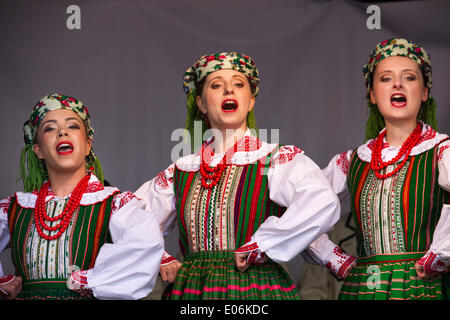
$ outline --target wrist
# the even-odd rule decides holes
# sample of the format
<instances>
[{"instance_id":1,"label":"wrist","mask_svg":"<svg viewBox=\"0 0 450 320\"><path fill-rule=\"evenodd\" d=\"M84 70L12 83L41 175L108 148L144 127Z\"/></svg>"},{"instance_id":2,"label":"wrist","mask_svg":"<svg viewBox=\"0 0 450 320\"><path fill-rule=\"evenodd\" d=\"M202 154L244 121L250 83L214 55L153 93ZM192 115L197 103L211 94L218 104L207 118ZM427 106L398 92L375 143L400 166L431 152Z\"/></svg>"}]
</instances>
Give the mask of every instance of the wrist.
<instances>
[{"instance_id":1,"label":"wrist","mask_svg":"<svg viewBox=\"0 0 450 320\"><path fill-rule=\"evenodd\" d=\"M257 243L255 242L249 242L241 247L234 251L235 254L244 254L248 253L247 258L247 263L250 264L261 264L267 261L268 257L265 253L261 251Z\"/></svg>"},{"instance_id":2,"label":"wrist","mask_svg":"<svg viewBox=\"0 0 450 320\"><path fill-rule=\"evenodd\" d=\"M164 250L163 256L162 256L160 265L162 266L167 265L175 261L177 261L177 259L175 258L165 251Z\"/></svg>"},{"instance_id":3,"label":"wrist","mask_svg":"<svg viewBox=\"0 0 450 320\"><path fill-rule=\"evenodd\" d=\"M79 270L75 271L70 275L68 287L72 290L83 290L90 289L88 285L87 276L88 270Z\"/></svg>"},{"instance_id":4,"label":"wrist","mask_svg":"<svg viewBox=\"0 0 450 320\"><path fill-rule=\"evenodd\" d=\"M4 276L0 276L0 285L5 285L13 281L16 277L15 275L6 275Z\"/></svg>"},{"instance_id":5,"label":"wrist","mask_svg":"<svg viewBox=\"0 0 450 320\"><path fill-rule=\"evenodd\" d=\"M325 266L329 270L340 279L344 279L347 271L351 269L355 263L357 259L356 257L347 254L343 252L341 248L335 245L333 252Z\"/></svg>"},{"instance_id":6,"label":"wrist","mask_svg":"<svg viewBox=\"0 0 450 320\"><path fill-rule=\"evenodd\" d=\"M443 261L438 258L436 254L431 251L428 251L422 258L417 261L417 263L423 267L425 272L428 274L438 274L446 272L448 267Z\"/></svg>"}]
</instances>

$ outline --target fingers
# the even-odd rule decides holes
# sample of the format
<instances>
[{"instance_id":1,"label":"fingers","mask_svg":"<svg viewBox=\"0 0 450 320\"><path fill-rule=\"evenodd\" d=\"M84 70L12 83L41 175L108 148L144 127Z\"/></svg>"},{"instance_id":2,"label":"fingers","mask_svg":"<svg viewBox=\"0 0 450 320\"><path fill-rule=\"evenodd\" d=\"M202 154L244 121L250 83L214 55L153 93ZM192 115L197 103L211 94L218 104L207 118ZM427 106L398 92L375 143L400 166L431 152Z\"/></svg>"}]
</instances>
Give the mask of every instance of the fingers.
<instances>
[{"instance_id":1,"label":"fingers","mask_svg":"<svg viewBox=\"0 0 450 320\"><path fill-rule=\"evenodd\" d=\"M235 254L235 261L237 269L241 272L244 272L248 267L249 266L247 260L248 253L243 253L245 254Z\"/></svg>"},{"instance_id":2,"label":"fingers","mask_svg":"<svg viewBox=\"0 0 450 320\"><path fill-rule=\"evenodd\" d=\"M4 291L8 294L5 298L8 300L12 300L16 298L17 295L21 292L22 288L22 279L21 277L17 277L9 283L6 284L2 286L3 291Z\"/></svg>"},{"instance_id":3,"label":"fingers","mask_svg":"<svg viewBox=\"0 0 450 320\"><path fill-rule=\"evenodd\" d=\"M174 282L179 269L181 267L181 263L177 260L176 260L168 264L160 266L160 273L162 281L167 281L171 283Z\"/></svg>"},{"instance_id":4,"label":"fingers","mask_svg":"<svg viewBox=\"0 0 450 320\"><path fill-rule=\"evenodd\" d=\"M417 263L415 265L415 269L417 274L420 279L425 280L433 280L439 275L435 274L430 274L426 272L423 266Z\"/></svg>"}]
</instances>

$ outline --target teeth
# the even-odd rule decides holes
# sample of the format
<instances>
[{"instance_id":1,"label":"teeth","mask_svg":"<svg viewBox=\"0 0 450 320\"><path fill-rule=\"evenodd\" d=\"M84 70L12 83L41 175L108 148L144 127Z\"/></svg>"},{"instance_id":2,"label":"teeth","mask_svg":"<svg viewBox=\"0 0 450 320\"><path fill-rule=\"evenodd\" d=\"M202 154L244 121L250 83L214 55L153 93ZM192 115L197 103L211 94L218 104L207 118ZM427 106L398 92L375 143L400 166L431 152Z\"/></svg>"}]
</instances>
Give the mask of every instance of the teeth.
<instances>
[{"instance_id":1,"label":"teeth","mask_svg":"<svg viewBox=\"0 0 450 320\"><path fill-rule=\"evenodd\" d=\"M63 143L65 144L61 144L58 148L58 150L65 149L72 149L72 146L69 144Z\"/></svg>"},{"instance_id":2,"label":"teeth","mask_svg":"<svg viewBox=\"0 0 450 320\"><path fill-rule=\"evenodd\" d=\"M391 101L406 102L406 97L402 95L398 94L395 95L394 94L391 98Z\"/></svg>"}]
</instances>

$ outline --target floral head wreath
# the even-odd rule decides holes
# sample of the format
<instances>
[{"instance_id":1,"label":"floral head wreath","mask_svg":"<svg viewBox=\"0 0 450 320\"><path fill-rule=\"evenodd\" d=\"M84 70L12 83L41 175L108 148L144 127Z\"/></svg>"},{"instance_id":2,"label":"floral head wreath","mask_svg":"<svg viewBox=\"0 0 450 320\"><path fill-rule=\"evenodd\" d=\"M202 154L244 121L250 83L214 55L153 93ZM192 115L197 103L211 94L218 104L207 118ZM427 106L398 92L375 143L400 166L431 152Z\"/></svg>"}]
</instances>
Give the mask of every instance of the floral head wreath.
<instances>
[{"instance_id":1,"label":"floral head wreath","mask_svg":"<svg viewBox=\"0 0 450 320\"><path fill-rule=\"evenodd\" d=\"M24 123L23 127L25 147L22 150L21 154L20 177L23 180L25 192L30 192L40 187L45 179L49 177L43 162L38 159L33 150L33 146L36 142L36 132L42 120L50 111L62 109L68 109L73 111L81 118L85 125L88 137L91 141L94 134L94 130L91 125L89 112L85 105L78 99L58 93L46 96L40 99L33 109L29 119ZM94 168L95 175L103 182L103 173L101 165L94 152L92 146L90 152L87 158L87 166Z\"/></svg>"},{"instance_id":2,"label":"floral head wreath","mask_svg":"<svg viewBox=\"0 0 450 320\"><path fill-rule=\"evenodd\" d=\"M186 71L183 78L183 88L188 97L187 104L187 109L186 128L190 134L193 152L196 148L193 142L198 140L193 138L195 134L194 129L196 120L202 122L202 137L207 128L208 123L196 104L196 98L198 94L198 84L210 74L216 71L229 69L238 71L246 75L249 81L253 95L256 97L259 93L259 72L252 58L244 54L233 52L221 52L223 53L203 55L189 68ZM247 127L254 130L258 133L253 109L247 116Z\"/></svg>"},{"instance_id":3,"label":"floral head wreath","mask_svg":"<svg viewBox=\"0 0 450 320\"><path fill-rule=\"evenodd\" d=\"M432 68L431 67L431 62L429 54L423 48L409 40L398 38L390 38L392 39L385 40L381 42L375 47L370 56L367 64L363 66L363 74L367 90L368 92L372 85L373 73L377 64L387 57L400 56L408 57L416 62L422 70L425 77L425 83L428 88L431 88L432 84L431 75Z\"/></svg>"},{"instance_id":4,"label":"floral head wreath","mask_svg":"<svg viewBox=\"0 0 450 320\"><path fill-rule=\"evenodd\" d=\"M366 101L370 111L369 117L366 126L366 140L375 138L384 127L385 123L376 105L372 104L370 100L369 93L373 84L373 74L378 63L387 57L400 56L407 57L415 61L419 66L424 76L425 86L431 90L432 82L431 76L432 70L430 56L424 48L409 40L398 38L392 38L383 41L376 45L369 57L368 63L363 66L363 76L365 80L366 92ZM428 100L423 103L419 113L418 118L436 129L436 117L435 113L436 107L436 103L433 97L429 94Z\"/></svg>"},{"instance_id":5,"label":"floral head wreath","mask_svg":"<svg viewBox=\"0 0 450 320\"><path fill-rule=\"evenodd\" d=\"M253 60L247 55L235 52L221 52L223 53L203 55L188 69L187 69L184 75L183 87L186 94L189 94L195 90L197 90L197 84L210 74L219 70L229 69L238 71L244 73L249 80L255 96L257 96L259 92L259 73Z\"/></svg>"}]
</instances>

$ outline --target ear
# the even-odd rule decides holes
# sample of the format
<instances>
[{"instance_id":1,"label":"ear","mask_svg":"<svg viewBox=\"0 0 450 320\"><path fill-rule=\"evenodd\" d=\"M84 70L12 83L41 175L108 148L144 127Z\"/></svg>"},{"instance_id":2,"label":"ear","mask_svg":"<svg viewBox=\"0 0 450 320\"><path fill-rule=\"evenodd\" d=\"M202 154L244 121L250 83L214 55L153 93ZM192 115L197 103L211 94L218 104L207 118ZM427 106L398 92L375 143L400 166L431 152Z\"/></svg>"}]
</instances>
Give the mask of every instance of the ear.
<instances>
[{"instance_id":1,"label":"ear","mask_svg":"<svg viewBox=\"0 0 450 320\"><path fill-rule=\"evenodd\" d=\"M92 145L92 141L89 139L88 138L86 142L87 144L87 152L85 156L87 157L90 153L90 152Z\"/></svg>"},{"instance_id":2,"label":"ear","mask_svg":"<svg viewBox=\"0 0 450 320\"><path fill-rule=\"evenodd\" d=\"M199 94L196 98L196 103L200 111L204 114L208 113L207 112L205 105L204 106L203 101L200 95Z\"/></svg>"},{"instance_id":3,"label":"ear","mask_svg":"<svg viewBox=\"0 0 450 320\"><path fill-rule=\"evenodd\" d=\"M44 157L41 149L37 143L33 145L33 150L37 157L42 160L43 158L44 160Z\"/></svg>"},{"instance_id":4,"label":"ear","mask_svg":"<svg viewBox=\"0 0 450 320\"><path fill-rule=\"evenodd\" d=\"M372 89L370 89L369 92L370 100L372 104L376 104L376 100Z\"/></svg>"},{"instance_id":5,"label":"ear","mask_svg":"<svg viewBox=\"0 0 450 320\"><path fill-rule=\"evenodd\" d=\"M422 101L425 102L428 100L429 96L429 89L426 85L424 88L423 96L422 97Z\"/></svg>"},{"instance_id":6,"label":"ear","mask_svg":"<svg viewBox=\"0 0 450 320\"><path fill-rule=\"evenodd\" d=\"M255 106L256 99L254 95L251 95L249 109L248 111L251 112L254 108L254 104Z\"/></svg>"}]
</instances>

